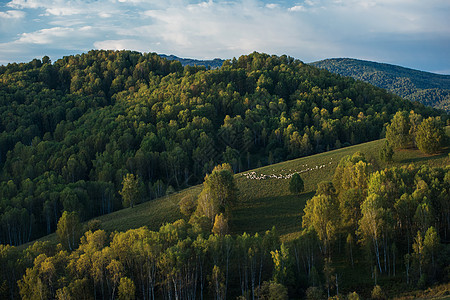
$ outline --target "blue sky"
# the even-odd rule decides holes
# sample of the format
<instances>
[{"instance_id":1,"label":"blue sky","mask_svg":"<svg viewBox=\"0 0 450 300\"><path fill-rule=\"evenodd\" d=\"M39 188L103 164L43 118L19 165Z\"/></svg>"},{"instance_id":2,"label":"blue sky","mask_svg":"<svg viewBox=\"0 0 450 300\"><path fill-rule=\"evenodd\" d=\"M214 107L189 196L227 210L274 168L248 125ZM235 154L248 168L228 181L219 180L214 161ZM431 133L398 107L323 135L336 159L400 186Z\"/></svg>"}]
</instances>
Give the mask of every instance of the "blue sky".
<instances>
[{"instance_id":1,"label":"blue sky","mask_svg":"<svg viewBox=\"0 0 450 300\"><path fill-rule=\"evenodd\" d=\"M206 1L164 0L0 0L0 64L27 61L47 55L55 60L65 55L81 53L93 49L128 49L143 52L154 52L198 59L231 58L256 51L279 55L286 54L307 62L336 57L349 57L389 63L431 72L450 74L450 0L322 0L283 1L253 0Z\"/></svg>"}]
</instances>

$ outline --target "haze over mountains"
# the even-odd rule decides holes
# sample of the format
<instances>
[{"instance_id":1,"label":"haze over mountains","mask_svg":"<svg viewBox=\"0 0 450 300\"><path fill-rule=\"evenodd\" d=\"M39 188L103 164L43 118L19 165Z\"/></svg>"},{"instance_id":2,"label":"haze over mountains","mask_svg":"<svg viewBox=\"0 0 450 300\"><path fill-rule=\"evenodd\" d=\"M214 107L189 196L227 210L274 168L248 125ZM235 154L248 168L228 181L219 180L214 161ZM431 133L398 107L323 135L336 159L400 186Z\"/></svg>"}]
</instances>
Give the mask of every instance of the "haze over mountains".
<instances>
[{"instance_id":1,"label":"haze over mountains","mask_svg":"<svg viewBox=\"0 0 450 300\"><path fill-rule=\"evenodd\" d=\"M379 87L384 88L406 99L413 101L418 101L426 105L432 106L436 108L450 110L450 75L435 74L388 64L347 58L333 58L311 63L311 65L345 76L349 76L372 84Z\"/></svg>"}]
</instances>

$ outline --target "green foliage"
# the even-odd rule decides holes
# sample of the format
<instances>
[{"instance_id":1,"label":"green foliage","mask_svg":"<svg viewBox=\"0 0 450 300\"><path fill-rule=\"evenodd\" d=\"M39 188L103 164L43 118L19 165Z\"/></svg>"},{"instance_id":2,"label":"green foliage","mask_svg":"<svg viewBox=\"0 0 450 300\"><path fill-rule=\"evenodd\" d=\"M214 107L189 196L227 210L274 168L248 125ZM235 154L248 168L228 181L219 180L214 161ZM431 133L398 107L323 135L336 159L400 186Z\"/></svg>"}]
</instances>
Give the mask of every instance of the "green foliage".
<instances>
[{"instance_id":1,"label":"green foliage","mask_svg":"<svg viewBox=\"0 0 450 300\"><path fill-rule=\"evenodd\" d=\"M59 220L56 232L58 236L60 242L66 249L71 250L75 249L78 243L79 239L81 235L81 226L79 220L78 214L75 212L70 212L64 211L63 214Z\"/></svg>"},{"instance_id":2,"label":"green foliage","mask_svg":"<svg viewBox=\"0 0 450 300\"><path fill-rule=\"evenodd\" d=\"M323 244L323 249L324 253L330 253L331 242L335 240L339 224L338 205L334 197L325 195L318 195L310 199L306 204L302 221L303 228L307 228L311 226L317 233L319 239Z\"/></svg>"},{"instance_id":3,"label":"green foliage","mask_svg":"<svg viewBox=\"0 0 450 300\"><path fill-rule=\"evenodd\" d=\"M387 142L380 151L380 159L385 160L389 159L393 153L389 146L391 145L396 148L401 148L403 149L412 147L414 145L418 147L421 151L427 154L432 154L437 152L445 145L447 138L440 117L430 117L422 121L422 116L411 111L408 118L407 112L403 111L404 112L397 112L391 122L386 128L386 134Z\"/></svg>"},{"instance_id":4,"label":"green foliage","mask_svg":"<svg viewBox=\"0 0 450 300\"><path fill-rule=\"evenodd\" d=\"M304 183L301 177L298 173L295 173L291 178L290 182L289 183L289 191L293 194L298 194L303 192L304 190Z\"/></svg>"},{"instance_id":5,"label":"green foliage","mask_svg":"<svg viewBox=\"0 0 450 300\"><path fill-rule=\"evenodd\" d=\"M118 298L121 300L134 300L135 298L135 285L133 281L129 278L125 277L121 277L120 282L118 289Z\"/></svg>"},{"instance_id":6,"label":"green foliage","mask_svg":"<svg viewBox=\"0 0 450 300\"><path fill-rule=\"evenodd\" d=\"M213 223L216 216L220 213L224 213L225 217L229 217L230 211L230 207L236 200L236 196L237 190L230 164L223 164L215 167L211 174L205 176L205 180L203 184L203 189L198 198L197 214L206 216L211 219L211 223Z\"/></svg>"},{"instance_id":7,"label":"green foliage","mask_svg":"<svg viewBox=\"0 0 450 300\"><path fill-rule=\"evenodd\" d=\"M221 68L210 70L203 67L183 67L178 61L169 61L153 53L144 54L128 51L111 51L95 50L84 54L65 57L53 63L46 59L1 67L0 117L0 186L1 202L0 241L17 245L55 231L62 210L77 211L83 221L118 210L122 199L116 192L122 189L123 178L129 173L139 177L143 183L139 201L145 201L166 195L166 189L171 186L176 191L199 183L218 164L228 161L235 172L289 159L320 152L342 146L377 139L388 121L396 111L413 109L426 117L440 114L363 83L333 75L286 56L272 56L256 52L224 63Z\"/></svg>"},{"instance_id":8,"label":"green foliage","mask_svg":"<svg viewBox=\"0 0 450 300\"><path fill-rule=\"evenodd\" d=\"M285 300L289 299L288 296L288 292L287 288L283 285L279 283L272 281L264 281L261 286L258 287L256 293L258 299L265 300Z\"/></svg>"},{"instance_id":9,"label":"green foliage","mask_svg":"<svg viewBox=\"0 0 450 300\"><path fill-rule=\"evenodd\" d=\"M185 195L187 196L183 197L179 203L180 212L184 215L187 216L191 216L193 212L194 212L196 208L197 202L194 196L192 195Z\"/></svg>"},{"instance_id":10,"label":"green foliage","mask_svg":"<svg viewBox=\"0 0 450 300\"><path fill-rule=\"evenodd\" d=\"M96 219L93 219L88 222L86 227L86 231L91 231L93 232L102 229L102 222L100 220Z\"/></svg>"},{"instance_id":11,"label":"green foliage","mask_svg":"<svg viewBox=\"0 0 450 300\"><path fill-rule=\"evenodd\" d=\"M360 296L355 292L352 292L348 294L347 297L348 300L360 300Z\"/></svg>"},{"instance_id":12,"label":"green foliage","mask_svg":"<svg viewBox=\"0 0 450 300\"><path fill-rule=\"evenodd\" d=\"M289 258L289 250L284 243L282 243L279 251L278 249L275 250L270 252L272 257L274 268L273 279L275 283L284 284L286 284L288 277L289 273L288 275L289 263L290 263Z\"/></svg>"},{"instance_id":13,"label":"green foliage","mask_svg":"<svg viewBox=\"0 0 450 300\"><path fill-rule=\"evenodd\" d=\"M253 234L257 229L261 232L268 226L250 227L241 224L233 229L234 233L251 228L253 233L234 236L209 236L212 228L202 231L182 221L164 226L157 232L143 228L110 235L102 231L86 233L79 246L70 256L67 272L56 266L58 276L66 278L51 287L51 298L58 290L65 291L73 298L84 294L94 298L93 289L97 291L97 298L102 298L102 280L104 285L104 298L111 298L114 285L116 295L119 291L121 277L133 278L136 289L136 298L142 298L143 282L149 282L149 286L144 286L144 291L153 291L161 294L170 290L174 293L173 287L166 285L173 280L182 280L192 275L190 266L203 266L205 296L211 296L205 289L210 281L214 264L218 267L219 288L231 291L234 286L245 285L243 295L250 297L257 294L258 278L261 269L261 282L270 279L277 271L272 261L270 252L282 253L279 240L275 233ZM357 204L362 194L378 195L381 200L376 203L386 211L390 211L379 228L382 236L379 247L383 272L378 272L380 282L387 282L390 277L383 261L384 252L387 256L387 264L392 272L395 259L407 253L405 228L417 228L423 226L420 218L414 218L416 209L426 195L432 211L438 211L433 218L437 226L436 232L444 233L447 213L445 188L448 171L445 167L391 167L372 174L366 186L368 191L351 189L343 192L346 197L353 195ZM306 282L306 276L311 279L310 284L318 286L324 283L322 271L323 267L317 232L310 226L294 241L290 243L285 266L287 283L291 292L298 288L297 282ZM180 218L177 203L187 195L197 195L202 187L195 187L170 196L163 201L159 199L137 206L132 212L125 210L101 217L103 227L109 231L145 223L155 229L166 220ZM282 193L298 205L298 198L287 193L289 180L268 180L264 181L250 180L239 174L234 178L244 198L234 205L246 205L247 216L261 203L258 197L274 197L276 206L280 206L276 193ZM307 164L311 166L319 165L333 157L333 163L356 149L350 148L268 167L257 172L279 172ZM367 282L373 282L369 274L361 269L362 252L367 248L360 248L358 243L354 243L355 268L352 272L356 274L355 286L361 284L362 289L367 290ZM335 272L339 274L339 290L348 288L346 276L341 279L341 255L336 251L330 255L339 262L330 264L328 280L327 286L333 289ZM310 173L304 172L305 186L309 192L316 187L318 179L331 179L330 169L324 168ZM334 198L339 207L334 213L341 219L340 199L330 182L318 184L317 195ZM446 251L434 251L436 274L442 274ZM37 252L43 251L47 257L55 256L55 251L38 244L30 251L31 267ZM339 221L336 241L345 242L341 240L357 229L351 226L342 226ZM290 201L284 200L289 206L282 211L268 210L278 214L275 224L293 210L289 205ZM372 143L364 146L371 160L377 158L377 147ZM299 214L295 214L296 226L282 228L281 233L288 233L298 229ZM193 287L183 280L180 293L186 293ZM427 256L424 270L431 275L431 257ZM405 268L397 263L397 274L404 274ZM155 270L155 280L140 276L152 274L151 270ZM247 225L262 217L246 218ZM363 155L357 154L352 165L359 162ZM437 278L427 274L427 284ZM411 269L411 276L417 284L416 272ZM427 163L435 161L437 165L442 161L432 157ZM390 248L394 241L399 244L397 250ZM227 256L230 268L227 282ZM292 239L292 235L284 235L283 240ZM239 282L239 278L248 278L246 283ZM250 199L247 189L255 193ZM429 240L435 236L430 229ZM253 277L255 286L254 291L251 284ZM308 192L305 199L314 195ZM197 293L201 289L198 280ZM356 220L362 217L356 213ZM378 141L376 145L381 145L383 141ZM374 252L374 246L370 243L370 247ZM424 245L424 253L429 253ZM375 162L383 167L382 162ZM120 262L111 264L113 260ZM401 199L402 204L396 204Z\"/></svg>"},{"instance_id":14,"label":"green foliage","mask_svg":"<svg viewBox=\"0 0 450 300\"><path fill-rule=\"evenodd\" d=\"M216 215L215 218L214 224L212 230L213 233L217 235L223 235L221 236L228 234L229 229L228 228L228 222L227 220L221 212L220 214Z\"/></svg>"},{"instance_id":15,"label":"green foliage","mask_svg":"<svg viewBox=\"0 0 450 300\"><path fill-rule=\"evenodd\" d=\"M329 59L312 63L312 65L329 70L331 72L346 76L350 76L356 79L364 81L374 85L388 90L400 96L413 102L418 101L424 104L443 109L449 109L450 99L450 79L448 75L441 75L405 68L398 66L354 59L344 58L342 59Z\"/></svg>"},{"instance_id":16,"label":"green foliage","mask_svg":"<svg viewBox=\"0 0 450 300\"><path fill-rule=\"evenodd\" d=\"M373 289L371 293L371 299L375 299L379 300L386 299L386 298L380 286L378 285L376 285Z\"/></svg>"},{"instance_id":17,"label":"green foliage","mask_svg":"<svg viewBox=\"0 0 450 300\"><path fill-rule=\"evenodd\" d=\"M418 126L416 134L416 143L418 148L423 152L429 154L435 153L439 151L446 141L446 137L442 123L439 118L433 118L431 117L426 119Z\"/></svg>"},{"instance_id":18,"label":"green foliage","mask_svg":"<svg viewBox=\"0 0 450 300\"><path fill-rule=\"evenodd\" d=\"M372 165L366 161L364 154L356 151L353 155L349 155L342 158L341 159L334 173L333 178L333 185L338 195L343 191L350 189L358 188L362 190L366 190L369 175L372 169Z\"/></svg>"},{"instance_id":19,"label":"green foliage","mask_svg":"<svg viewBox=\"0 0 450 300\"><path fill-rule=\"evenodd\" d=\"M388 142L392 147L401 149L408 148L413 146L413 138L411 135L411 123L407 111L400 111L395 114L390 123L386 128L386 138Z\"/></svg>"},{"instance_id":20,"label":"green foliage","mask_svg":"<svg viewBox=\"0 0 450 300\"><path fill-rule=\"evenodd\" d=\"M135 176L134 174L128 174L123 178L122 185L122 190L118 192L122 197L123 198L123 202L122 202L124 207L129 207L133 208L134 204L139 203L140 199L141 191L141 185L139 176Z\"/></svg>"},{"instance_id":21,"label":"green foliage","mask_svg":"<svg viewBox=\"0 0 450 300\"><path fill-rule=\"evenodd\" d=\"M392 158L394 154L394 150L393 149L390 145L388 141L386 140L379 152L379 156L380 160L388 162L392 161Z\"/></svg>"}]
</instances>

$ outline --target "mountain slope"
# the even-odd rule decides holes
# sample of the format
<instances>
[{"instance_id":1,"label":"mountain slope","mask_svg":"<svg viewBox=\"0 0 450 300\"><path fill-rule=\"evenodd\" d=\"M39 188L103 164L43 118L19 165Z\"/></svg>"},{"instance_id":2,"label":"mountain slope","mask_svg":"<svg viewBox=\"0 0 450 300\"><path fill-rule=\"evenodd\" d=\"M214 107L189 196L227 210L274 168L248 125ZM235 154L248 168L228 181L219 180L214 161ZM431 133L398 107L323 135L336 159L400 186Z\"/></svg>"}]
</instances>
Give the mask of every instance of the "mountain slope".
<instances>
[{"instance_id":1,"label":"mountain slope","mask_svg":"<svg viewBox=\"0 0 450 300\"><path fill-rule=\"evenodd\" d=\"M341 158L359 151L365 154L366 159L377 169L383 169L408 165L408 168L398 168L404 171L415 168L410 163L423 165L419 174L428 181L427 174L431 174L425 166L435 167L449 164L448 147L438 155L431 156L425 155L416 150L404 150L395 153L393 162L387 163L378 160L378 151L385 140L378 140L276 164L237 174L235 176L239 193L238 201L232 206L231 221L232 236L228 241L240 241L241 237L253 237L259 242L257 232L263 237L268 235L263 232L275 226L281 236L281 240L288 246L286 254L292 261L290 277L294 278L295 265L300 274L307 274L307 266L301 263L308 254L303 246L310 246L313 251L315 264L321 268L322 257L318 249L318 244L305 244L305 235L300 233L301 229L303 210L307 201L311 199L318 183L325 180L330 180ZM147 225L150 230L157 230L165 222L173 222L181 217L177 204L186 195L194 196L199 194L202 186L198 185L177 193L107 215L100 217L103 227L107 232L122 231L111 234L110 248L114 254L117 249L126 249L125 253L136 253L138 247L131 247L129 240L139 239L142 244L142 237L139 233L145 234L146 229L125 231L129 229ZM348 255L339 249L341 244L336 242L334 248L332 266L339 276L339 288L345 294L355 291L367 298L371 293L373 283L364 248L354 247L355 264L350 266ZM412 290L403 280L404 274L401 261L402 251L399 256L397 276L385 271L377 279L388 299ZM281 178L293 172L300 172L305 182L305 192L299 195L293 195L288 192L289 179ZM229 243L231 256L230 264L230 282L238 281L239 258L242 252L233 245L243 245L243 243ZM443 279L443 286L427 290L422 299L432 298L436 294L442 294L449 284ZM43 243L36 243L25 252L33 255L36 251L51 251L54 246ZM183 228L183 220L162 227L165 235L169 229ZM208 241L207 246L211 245L215 237L204 238L202 233L196 241ZM303 281L291 281L290 288L303 288ZM184 244L180 236L178 244L169 249L187 253L180 250ZM236 284L230 284L229 295L239 294ZM297 299L304 291L289 290L295 296L290 299ZM53 245L57 242L54 234L40 240L50 240ZM86 240L97 241L92 238L95 234L86 234ZM124 255L118 254L118 260L123 261ZM177 231L168 231L173 233L170 237L177 236ZM186 241L195 246L189 236ZM70 255L77 260L82 255ZM208 251L221 248L207 247ZM167 251L161 251L159 255L166 255ZM190 257L186 256L177 256L177 260L183 262L179 257ZM402 173L401 180L408 180ZM264 267L265 272L271 272L269 268ZM420 291L413 291L415 295L419 295ZM125 247L117 247L118 242ZM294 257L303 259L294 261ZM25 245L18 248L24 250ZM178 234L184 234L181 229ZM247 251L252 256L253 251ZM449 127L446 134L450 133Z\"/></svg>"},{"instance_id":2,"label":"mountain slope","mask_svg":"<svg viewBox=\"0 0 450 300\"><path fill-rule=\"evenodd\" d=\"M379 87L384 88L402 97L413 101L417 101L437 108L450 110L450 76L437 74L415 70L398 66L387 64L367 61L347 58L334 58L311 63L311 65L328 70L331 72L350 77L367 82Z\"/></svg>"},{"instance_id":3,"label":"mountain slope","mask_svg":"<svg viewBox=\"0 0 450 300\"><path fill-rule=\"evenodd\" d=\"M314 195L318 183L331 180L338 163L342 157L359 152L364 153L367 159L378 169L382 169L393 166L398 167L413 163L435 167L443 166L450 163L448 153L450 149L446 149L440 154L431 156L421 153L418 149L403 150L396 152L391 163L387 163L379 160L378 152L384 143L384 139L374 141L283 162L240 173L235 175L237 186L239 190L239 199L232 209L231 229L233 234L264 232L275 226L284 241L291 240L299 234L301 227L301 218L305 202ZM152 230L158 230L161 225L178 220L182 218L178 204L183 197L190 195L195 197L200 194L203 185L196 185L173 194L140 204L131 209L124 209L96 218L102 222L102 228L109 232L126 230L146 226ZM300 172L305 184L305 191L300 196L292 195L289 191L289 180L285 179L270 178L265 180L249 179L246 175L254 172L258 175L287 175L296 171ZM56 234L41 237L40 241L49 240L56 243ZM450 136L450 127L447 127L447 135Z\"/></svg>"},{"instance_id":4,"label":"mountain slope","mask_svg":"<svg viewBox=\"0 0 450 300\"><path fill-rule=\"evenodd\" d=\"M11 64L0 68L0 242L18 245L54 231L62 211L77 211L83 221L120 209L122 205L118 192L122 189L122 180L127 173L138 175L142 183L141 200L146 201L198 183L219 163L228 162L236 172L350 145L378 139L385 125L398 110L415 111L426 117L441 113L417 103L413 103L366 83L332 74L288 57L255 53L225 62L221 68L208 70L203 67L183 67L179 61L169 61L157 55L126 51L91 51L85 54L65 57L53 63L47 57L24 64Z\"/></svg>"}]
</instances>

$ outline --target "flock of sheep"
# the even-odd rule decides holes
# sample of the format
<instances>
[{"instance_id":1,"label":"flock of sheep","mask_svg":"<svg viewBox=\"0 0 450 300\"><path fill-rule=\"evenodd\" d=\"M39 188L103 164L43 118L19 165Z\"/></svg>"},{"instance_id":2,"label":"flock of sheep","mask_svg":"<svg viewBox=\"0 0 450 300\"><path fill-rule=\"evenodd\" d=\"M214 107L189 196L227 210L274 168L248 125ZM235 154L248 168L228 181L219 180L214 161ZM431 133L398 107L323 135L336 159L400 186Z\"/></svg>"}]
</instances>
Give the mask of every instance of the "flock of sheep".
<instances>
[{"instance_id":1,"label":"flock of sheep","mask_svg":"<svg viewBox=\"0 0 450 300\"><path fill-rule=\"evenodd\" d=\"M324 168L327 166L327 164L317 165L313 167L310 167L306 164L301 166L302 167L306 167L305 169L299 170L300 171L289 169L291 170L288 171L293 173L283 174L268 174L270 175L264 174L259 174L259 175L254 171L247 173L241 174L244 176L248 179L255 180L264 180L273 178L276 179L290 179L294 174L299 173L299 174ZM332 164L332 157L329 163L328 161L328 165ZM281 172L285 171L282 168ZM274 168L273 171L275 171Z\"/></svg>"}]
</instances>

